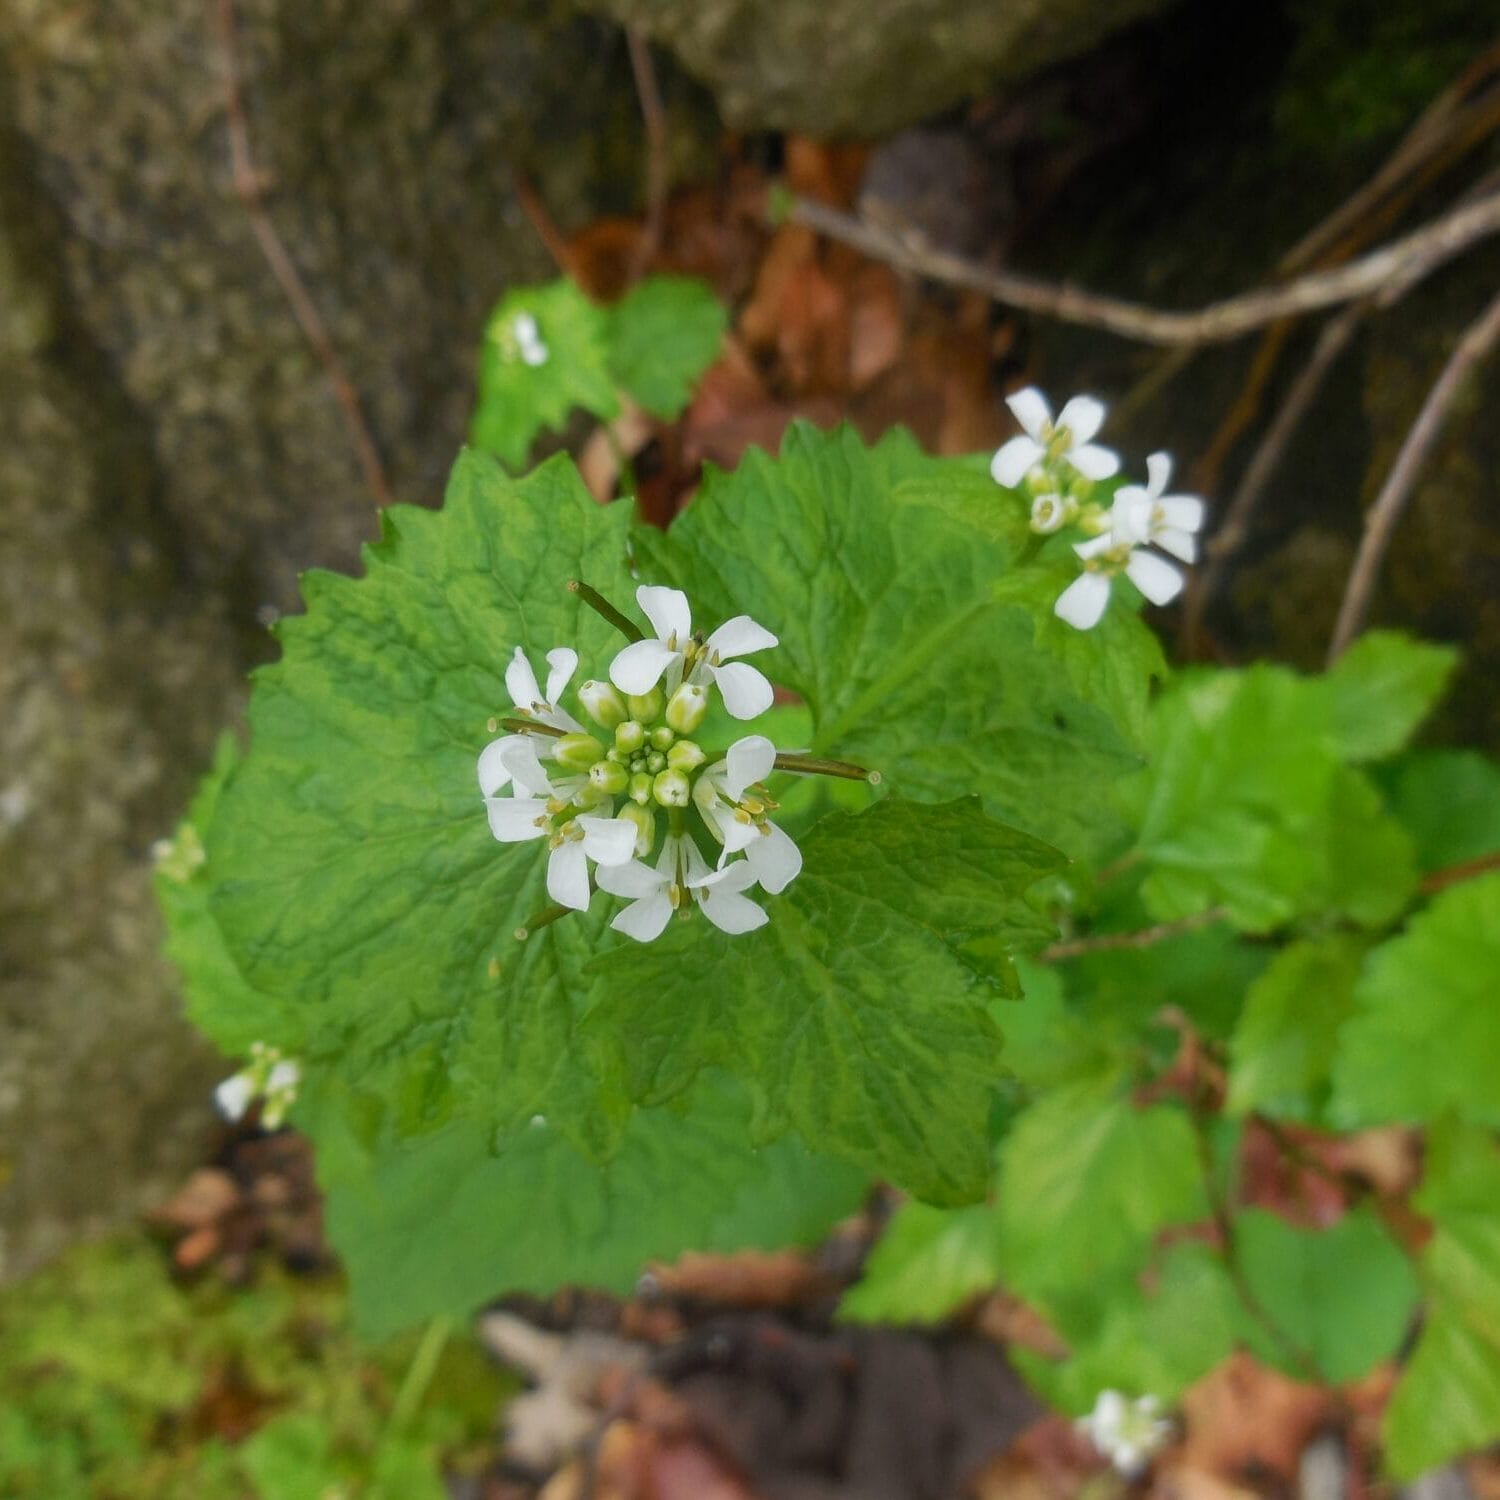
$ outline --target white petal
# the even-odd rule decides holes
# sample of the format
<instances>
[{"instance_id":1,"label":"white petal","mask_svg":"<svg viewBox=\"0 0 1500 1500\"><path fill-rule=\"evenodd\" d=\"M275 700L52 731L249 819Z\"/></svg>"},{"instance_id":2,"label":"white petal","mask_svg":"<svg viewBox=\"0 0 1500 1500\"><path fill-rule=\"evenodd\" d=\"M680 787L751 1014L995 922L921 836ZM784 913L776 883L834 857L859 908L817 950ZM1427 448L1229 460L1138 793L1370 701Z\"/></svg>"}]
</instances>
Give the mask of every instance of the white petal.
<instances>
[{"instance_id":1,"label":"white petal","mask_svg":"<svg viewBox=\"0 0 1500 1500\"><path fill-rule=\"evenodd\" d=\"M736 935L751 931L765 925L769 920L768 914L754 902L737 892L722 890L704 893L700 902L703 912L714 925L727 934Z\"/></svg>"},{"instance_id":2,"label":"white petal","mask_svg":"<svg viewBox=\"0 0 1500 1500\"><path fill-rule=\"evenodd\" d=\"M499 797L485 799L491 833L500 842L520 842L542 837L546 831L536 820L546 814L546 804L539 798Z\"/></svg>"},{"instance_id":3,"label":"white petal","mask_svg":"<svg viewBox=\"0 0 1500 1500\"><path fill-rule=\"evenodd\" d=\"M774 695L770 682L757 668L741 662L731 662L722 666L708 668L709 674L718 685L726 708L730 715L742 720L754 719L772 706Z\"/></svg>"},{"instance_id":4,"label":"white petal","mask_svg":"<svg viewBox=\"0 0 1500 1500\"><path fill-rule=\"evenodd\" d=\"M301 1080L301 1072L299 1064L293 1060L283 1060L273 1066L267 1078L266 1092L283 1092L297 1089Z\"/></svg>"},{"instance_id":5,"label":"white petal","mask_svg":"<svg viewBox=\"0 0 1500 1500\"><path fill-rule=\"evenodd\" d=\"M1138 545L1150 539L1154 503L1146 491L1138 486L1125 486L1118 492L1109 514L1110 529L1108 534L1113 545Z\"/></svg>"},{"instance_id":6,"label":"white petal","mask_svg":"<svg viewBox=\"0 0 1500 1500\"><path fill-rule=\"evenodd\" d=\"M747 615L739 615L725 622L709 635L705 644L710 653L716 652L721 659L727 659L774 647L778 644L778 638Z\"/></svg>"},{"instance_id":7,"label":"white petal","mask_svg":"<svg viewBox=\"0 0 1500 1500\"><path fill-rule=\"evenodd\" d=\"M1033 438L1040 438L1046 426L1051 422L1052 414L1049 402L1038 388L1029 386L1006 398L1007 404L1026 434Z\"/></svg>"},{"instance_id":8,"label":"white petal","mask_svg":"<svg viewBox=\"0 0 1500 1500\"><path fill-rule=\"evenodd\" d=\"M1153 604L1162 605L1174 598L1183 588L1185 581L1183 573L1174 565L1150 552L1138 551L1132 553L1126 568L1127 575L1144 596Z\"/></svg>"},{"instance_id":9,"label":"white petal","mask_svg":"<svg viewBox=\"0 0 1500 1500\"><path fill-rule=\"evenodd\" d=\"M993 480L1009 489L1018 486L1030 468L1044 457L1044 449L1030 436L1021 435L1009 440L998 449L991 461L990 470Z\"/></svg>"},{"instance_id":10,"label":"white petal","mask_svg":"<svg viewBox=\"0 0 1500 1500\"><path fill-rule=\"evenodd\" d=\"M1099 1428L1107 1432L1112 1436L1117 1433L1127 1414L1127 1400L1121 1392L1107 1388L1098 1395L1090 1420Z\"/></svg>"},{"instance_id":11,"label":"white petal","mask_svg":"<svg viewBox=\"0 0 1500 1500\"><path fill-rule=\"evenodd\" d=\"M542 701L542 695L533 669L523 649L517 646L505 673L506 686L514 705L519 708L529 708Z\"/></svg>"},{"instance_id":12,"label":"white petal","mask_svg":"<svg viewBox=\"0 0 1500 1500\"><path fill-rule=\"evenodd\" d=\"M546 653L549 669L546 691L546 701L554 707L576 671L579 659L576 651L567 647L557 647Z\"/></svg>"},{"instance_id":13,"label":"white petal","mask_svg":"<svg viewBox=\"0 0 1500 1500\"><path fill-rule=\"evenodd\" d=\"M754 886L757 881L753 869L746 861L736 861L712 872L690 880L689 885L696 890L704 889L737 893Z\"/></svg>"},{"instance_id":14,"label":"white petal","mask_svg":"<svg viewBox=\"0 0 1500 1500\"><path fill-rule=\"evenodd\" d=\"M1194 563L1197 557L1197 540L1191 532L1172 526L1167 526L1158 530L1152 539L1157 546L1186 563Z\"/></svg>"},{"instance_id":15,"label":"white petal","mask_svg":"<svg viewBox=\"0 0 1500 1500\"><path fill-rule=\"evenodd\" d=\"M764 735L751 735L736 741L727 752L726 769L723 779L725 789L732 800L738 801L748 786L769 776L774 766L776 750L772 741Z\"/></svg>"},{"instance_id":16,"label":"white petal","mask_svg":"<svg viewBox=\"0 0 1500 1500\"><path fill-rule=\"evenodd\" d=\"M1118 544L1112 534L1108 532L1082 543L1075 543L1073 550L1082 559L1088 559L1108 551Z\"/></svg>"},{"instance_id":17,"label":"white petal","mask_svg":"<svg viewBox=\"0 0 1500 1500\"><path fill-rule=\"evenodd\" d=\"M1087 444L1070 449L1066 455L1067 460L1084 476L1093 480L1102 480L1113 476L1120 469L1120 460L1116 452L1099 445Z\"/></svg>"},{"instance_id":18,"label":"white petal","mask_svg":"<svg viewBox=\"0 0 1500 1500\"><path fill-rule=\"evenodd\" d=\"M1054 614L1079 630L1087 630L1097 624L1107 606L1110 590L1109 578L1100 573L1087 571L1065 589L1054 604Z\"/></svg>"},{"instance_id":19,"label":"white petal","mask_svg":"<svg viewBox=\"0 0 1500 1500\"><path fill-rule=\"evenodd\" d=\"M672 651L659 640L645 639L628 645L616 655L610 667L610 678L616 687L627 694L646 694L655 686L671 663L680 658L680 653Z\"/></svg>"},{"instance_id":20,"label":"white petal","mask_svg":"<svg viewBox=\"0 0 1500 1500\"><path fill-rule=\"evenodd\" d=\"M1100 401L1091 396L1082 395L1071 398L1064 406L1059 414L1055 425L1059 429L1067 429L1074 448L1090 443L1103 424L1106 409Z\"/></svg>"},{"instance_id":21,"label":"white petal","mask_svg":"<svg viewBox=\"0 0 1500 1500\"><path fill-rule=\"evenodd\" d=\"M670 920L673 910L670 898L659 888L653 895L634 901L617 914L611 923L611 927L641 942L651 942L661 934Z\"/></svg>"},{"instance_id":22,"label":"white petal","mask_svg":"<svg viewBox=\"0 0 1500 1500\"><path fill-rule=\"evenodd\" d=\"M695 842L690 836L684 835L679 838L679 846L683 861L685 883L690 886L705 879L712 873L705 859L699 851Z\"/></svg>"},{"instance_id":23,"label":"white petal","mask_svg":"<svg viewBox=\"0 0 1500 1500\"><path fill-rule=\"evenodd\" d=\"M561 905L577 910L586 910L589 904L590 892L587 868L587 859L583 843L577 840L566 840L550 853L547 870L546 889L551 899Z\"/></svg>"},{"instance_id":24,"label":"white petal","mask_svg":"<svg viewBox=\"0 0 1500 1500\"><path fill-rule=\"evenodd\" d=\"M554 707L544 711L536 716L538 721L569 732L580 733L590 733L568 712Z\"/></svg>"},{"instance_id":25,"label":"white petal","mask_svg":"<svg viewBox=\"0 0 1500 1500\"><path fill-rule=\"evenodd\" d=\"M216 1108L225 1119L233 1122L242 1119L256 1093L254 1086L246 1073L240 1072L226 1079L214 1089L214 1099Z\"/></svg>"},{"instance_id":26,"label":"white petal","mask_svg":"<svg viewBox=\"0 0 1500 1500\"><path fill-rule=\"evenodd\" d=\"M555 790L540 762L539 753L533 738L528 735L517 735L510 737L499 755L504 766L519 787L534 797L547 798Z\"/></svg>"},{"instance_id":27,"label":"white petal","mask_svg":"<svg viewBox=\"0 0 1500 1500\"><path fill-rule=\"evenodd\" d=\"M691 636L691 611L687 597L682 591L661 586L641 585L637 591L637 602L649 620L659 640L667 642L675 633L679 647Z\"/></svg>"},{"instance_id":28,"label":"white petal","mask_svg":"<svg viewBox=\"0 0 1500 1500\"><path fill-rule=\"evenodd\" d=\"M1144 1470L1147 1460L1147 1455L1135 1442L1121 1441L1115 1445L1111 1454L1111 1458L1116 1471L1126 1478L1135 1478Z\"/></svg>"},{"instance_id":29,"label":"white petal","mask_svg":"<svg viewBox=\"0 0 1500 1500\"><path fill-rule=\"evenodd\" d=\"M584 832L583 847L586 855L602 865L620 865L632 859L637 835L636 824L624 819L581 815L576 820Z\"/></svg>"},{"instance_id":30,"label":"white petal","mask_svg":"<svg viewBox=\"0 0 1500 1500\"><path fill-rule=\"evenodd\" d=\"M1159 498L1164 494L1171 475L1172 465L1171 456L1165 452L1157 452L1148 456L1146 462L1148 473L1148 491L1153 498Z\"/></svg>"},{"instance_id":31,"label":"white petal","mask_svg":"<svg viewBox=\"0 0 1500 1500\"><path fill-rule=\"evenodd\" d=\"M512 772L504 763L505 748L521 737L508 735L493 741L485 747L478 759L477 771L479 784L482 794L487 797L494 796L512 780Z\"/></svg>"},{"instance_id":32,"label":"white petal","mask_svg":"<svg viewBox=\"0 0 1500 1500\"><path fill-rule=\"evenodd\" d=\"M651 869L636 858L622 864L600 865L596 876L599 887L612 895L639 900L661 890L670 882L671 876Z\"/></svg>"},{"instance_id":33,"label":"white petal","mask_svg":"<svg viewBox=\"0 0 1500 1500\"><path fill-rule=\"evenodd\" d=\"M764 827L764 832L746 847L746 857L758 884L770 894L777 894L793 881L801 870L803 861L798 846L783 830L768 822Z\"/></svg>"},{"instance_id":34,"label":"white petal","mask_svg":"<svg viewBox=\"0 0 1500 1500\"><path fill-rule=\"evenodd\" d=\"M1161 515L1168 526L1192 532L1201 530L1205 514L1205 505L1199 497L1187 495L1161 497L1159 504Z\"/></svg>"}]
</instances>

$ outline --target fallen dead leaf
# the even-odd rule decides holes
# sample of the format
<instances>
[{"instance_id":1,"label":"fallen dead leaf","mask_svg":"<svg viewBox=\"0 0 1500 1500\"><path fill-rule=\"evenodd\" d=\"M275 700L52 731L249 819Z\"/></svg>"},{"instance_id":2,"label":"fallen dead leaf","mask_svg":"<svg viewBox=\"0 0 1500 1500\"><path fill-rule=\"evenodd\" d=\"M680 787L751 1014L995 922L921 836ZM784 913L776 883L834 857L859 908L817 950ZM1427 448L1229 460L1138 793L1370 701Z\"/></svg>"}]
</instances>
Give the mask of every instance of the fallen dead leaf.
<instances>
[{"instance_id":1,"label":"fallen dead leaf","mask_svg":"<svg viewBox=\"0 0 1500 1500\"><path fill-rule=\"evenodd\" d=\"M1235 1484L1256 1471L1267 1471L1290 1482L1296 1476L1298 1460L1309 1440L1334 1414L1334 1399L1327 1390L1294 1380L1260 1364L1243 1352L1236 1352L1188 1390L1182 1401L1186 1430L1181 1463Z\"/></svg>"},{"instance_id":2,"label":"fallen dead leaf","mask_svg":"<svg viewBox=\"0 0 1500 1500\"><path fill-rule=\"evenodd\" d=\"M769 1252L752 1250L723 1255L713 1255L688 1252L672 1265L657 1265L652 1270L662 1291L731 1307L768 1309L794 1306L827 1294L832 1288L830 1280L805 1254L794 1250Z\"/></svg>"}]
</instances>

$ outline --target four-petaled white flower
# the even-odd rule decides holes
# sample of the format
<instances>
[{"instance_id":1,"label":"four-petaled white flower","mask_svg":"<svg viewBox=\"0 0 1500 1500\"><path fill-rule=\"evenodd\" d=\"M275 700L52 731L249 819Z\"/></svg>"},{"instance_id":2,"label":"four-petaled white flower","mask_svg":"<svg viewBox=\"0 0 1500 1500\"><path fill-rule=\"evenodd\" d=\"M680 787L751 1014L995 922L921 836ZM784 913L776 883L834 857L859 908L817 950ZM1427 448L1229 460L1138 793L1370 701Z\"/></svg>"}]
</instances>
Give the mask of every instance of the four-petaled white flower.
<instances>
[{"instance_id":1,"label":"four-petaled white flower","mask_svg":"<svg viewBox=\"0 0 1500 1500\"><path fill-rule=\"evenodd\" d=\"M630 901L611 922L611 927L642 942L651 942L662 933L675 910L679 909L688 897L689 886L712 872L689 834L666 835L662 852L654 868L636 858L623 865L600 867L597 880L602 890Z\"/></svg>"},{"instance_id":2,"label":"four-petaled white flower","mask_svg":"<svg viewBox=\"0 0 1500 1500\"><path fill-rule=\"evenodd\" d=\"M1147 457L1148 485L1124 485L1117 491L1111 515L1112 527L1136 544L1152 543L1186 563L1195 562L1197 553L1196 534L1202 528L1205 510L1203 501L1196 496L1164 494L1171 475L1172 459L1166 452L1157 452Z\"/></svg>"},{"instance_id":3,"label":"four-petaled white flower","mask_svg":"<svg viewBox=\"0 0 1500 1500\"><path fill-rule=\"evenodd\" d=\"M518 715L569 732L584 732L583 727L574 717L558 706L561 694L575 673L578 662L577 652L567 647L556 647L546 654L549 669L545 697L523 648L517 646L505 673L506 686ZM505 760L518 746L531 744L525 735L502 735L485 747L478 760L478 777L482 793L486 798L493 797L510 782L512 774Z\"/></svg>"},{"instance_id":4,"label":"four-petaled white flower","mask_svg":"<svg viewBox=\"0 0 1500 1500\"><path fill-rule=\"evenodd\" d=\"M800 872L803 860L795 842L766 815L776 805L763 795L752 793L750 788L772 774L777 753L774 745L766 736L752 735L733 743L724 759L704 768L693 789L694 800L710 830L724 847L718 866L723 869L729 856L743 851L755 881L771 894L779 894Z\"/></svg>"},{"instance_id":5,"label":"four-petaled white flower","mask_svg":"<svg viewBox=\"0 0 1500 1500\"><path fill-rule=\"evenodd\" d=\"M247 1066L218 1085L214 1092L215 1104L222 1116L233 1123L242 1119L256 1098L263 1098L260 1122L265 1129L275 1130L280 1128L296 1098L301 1079L301 1069L297 1062L282 1057L278 1049L256 1041L250 1049L250 1061Z\"/></svg>"},{"instance_id":6,"label":"four-petaled white flower","mask_svg":"<svg viewBox=\"0 0 1500 1500\"><path fill-rule=\"evenodd\" d=\"M1065 404L1055 421L1047 398L1035 387L1028 387L1007 398L1007 403L1024 431L1001 446L991 461L991 473L996 482L1009 488L1017 486L1034 467L1064 461L1088 480L1104 480L1119 470L1118 454L1091 441L1103 424L1106 408L1096 398L1077 395Z\"/></svg>"},{"instance_id":7,"label":"four-petaled white flower","mask_svg":"<svg viewBox=\"0 0 1500 1500\"><path fill-rule=\"evenodd\" d=\"M669 697L683 681L700 684L717 683L728 713L739 719L751 719L768 710L774 700L771 684L757 668L731 659L778 645L778 638L745 614L724 622L704 640L693 635L689 601L680 590L643 584L637 591L637 600L657 635L629 644L617 654L609 672L615 687L628 694L645 695L660 682Z\"/></svg>"},{"instance_id":8,"label":"four-petaled white flower","mask_svg":"<svg viewBox=\"0 0 1500 1500\"><path fill-rule=\"evenodd\" d=\"M1160 1402L1150 1394L1132 1401L1118 1391L1107 1390L1100 1393L1090 1414L1076 1424L1123 1477L1134 1479L1144 1472L1152 1456L1166 1446L1172 1435L1172 1423L1160 1415Z\"/></svg>"},{"instance_id":9,"label":"four-petaled white flower","mask_svg":"<svg viewBox=\"0 0 1500 1500\"><path fill-rule=\"evenodd\" d=\"M622 864L633 856L638 832L636 824L624 818L567 814L573 797L588 781L582 776L551 782L527 736L515 736L498 756L506 781L515 783L513 796L484 795L490 829L497 841L510 843L546 838L550 851L546 881L547 894L558 904L577 910L587 910L590 899L588 860L602 866Z\"/></svg>"}]
</instances>

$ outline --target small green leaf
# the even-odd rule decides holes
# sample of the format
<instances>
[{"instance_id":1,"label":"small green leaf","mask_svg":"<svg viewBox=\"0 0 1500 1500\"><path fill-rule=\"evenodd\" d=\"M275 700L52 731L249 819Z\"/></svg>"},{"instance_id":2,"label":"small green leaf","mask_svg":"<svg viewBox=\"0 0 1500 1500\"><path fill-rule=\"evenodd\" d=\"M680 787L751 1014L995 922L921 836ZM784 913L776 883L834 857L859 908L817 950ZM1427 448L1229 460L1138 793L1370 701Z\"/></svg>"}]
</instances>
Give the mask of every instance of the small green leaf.
<instances>
[{"instance_id":1,"label":"small green leaf","mask_svg":"<svg viewBox=\"0 0 1500 1500\"><path fill-rule=\"evenodd\" d=\"M1355 990L1355 1011L1343 1029L1334 1074L1333 1119L1345 1128L1394 1121L1424 1122L1451 1110L1470 1123L1500 1126L1500 1097L1494 1082L1500 1075L1500 1027L1495 1024L1496 975L1500 973L1500 873L1457 884L1436 897L1427 909L1412 919L1404 933L1375 949Z\"/></svg>"},{"instance_id":2,"label":"small green leaf","mask_svg":"<svg viewBox=\"0 0 1500 1500\"><path fill-rule=\"evenodd\" d=\"M1325 680L1329 692L1339 755L1350 762L1380 759L1399 751L1442 696L1458 660L1454 648L1418 641L1394 631L1372 631L1359 638L1331 668Z\"/></svg>"},{"instance_id":3,"label":"small green leaf","mask_svg":"<svg viewBox=\"0 0 1500 1500\"><path fill-rule=\"evenodd\" d=\"M698 381L718 355L727 321L726 310L707 283L688 276L654 276L643 281L608 311L608 363L615 382L649 413L664 420L675 420L689 404Z\"/></svg>"},{"instance_id":4,"label":"small green leaf","mask_svg":"<svg viewBox=\"0 0 1500 1500\"><path fill-rule=\"evenodd\" d=\"M1055 850L985 817L973 799L931 808L890 799L861 814L829 816L807 836L802 874L769 908L773 919L763 930L732 938L680 923L654 944L621 946L594 961L595 989L584 1032L595 1041L600 1067L639 1103L663 1102L682 1092L705 1066L723 1067L743 1077L755 1094L758 1134L770 1138L787 1128L931 1201L952 1204L982 1197L990 1175L985 1121L998 1075L1000 1038L986 1005L986 990L951 946L976 930L1006 933L1007 901L1062 862Z\"/></svg>"},{"instance_id":5,"label":"small green leaf","mask_svg":"<svg viewBox=\"0 0 1500 1500\"><path fill-rule=\"evenodd\" d=\"M1114 1079L1089 1079L1054 1090L1026 1109L1002 1144L998 1203L1004 1280L1023 1295L1046 1305L1052 1293L1066 1293L1114 1273L1143 1265L1156 1234L1169 1225L1194 1220L1207 1214L1197 1143L1185 1112L1168 1104L1138 1108Z\"/></svg>"},{"instance_id":6,"label":"small green leaf","mask_svg":"<svg viewBox=\"0 0 1500 1500\"><path fill-rule=\"evenodd\" d=\"M1448 1122L1429 1133L1425 1179L1415 1205L1433 1220L1435 1233L1421 1256L1420 1274L1430 1300L1421 1336L1386 1411L1383 1429L1388 1463L1396 1478L1405 1480L1500 1439L1500 1157L1490 1133Z\"/></svg>"},{"instance_id":7,"label":"small green leaf","mask_svg":"<svg viewBox=\"0 0 1500 1500\"><path fill-rule=\"evenodd\" d=\"M1322 1121L1329 1094L1329 1080L1340 1029L1354 1007L1354 991L1367 945L1349 935L1339 934L1293 944L1280 952L1250 988L1232 1040L1227 1110L1239 1116L1258 1111L1277 1119L1314 1124Z\"/></svg>"},{"instance_id":8,"label":"small green leaf","mask_svg":"<svg viewBox=\"0 0 1500 1500\"><path fill-rule=\"evenodd\" d=\"M985 1203L947 1211L911 1201L898 1209L866 1262L860 1281L843 1297L838 1315L849 1321L869 1323L937 1323L976 1294L993 1286L1000 1276L995 1210Z\"/></svg>"},{"instance_id":9,"label":"small green leaf","mask_svg":"<svg viewBox=\"0 0 1500 1500\"><path fill-rule=\"evenodd\" d=\"M545 430L560 431L577 407L608 421L620 410L609 365L608 318L573 282L563 279L545 285L513 289L491 313L480 352L477 403L472 423L472 441L514 470L523 465L537 436ZM518 337L518 319L534 319L541 357L532 363L525 358L526 343Z\"/></svg>"},{"instance_id":10,"label":"small green leaf","mask_svg":"<svg viewBox=\"0 0 1500 1500\"><path fill-rule=\"evenodd\" d=\"M1414 753L1397 762L1388 781L1392 812L1414 837L1419 865L1424 874L1500 852L1500 764L1476 751L1444 750Z\"/></svg>"},{"instance_id":11,"label":"small green leaf","mask_svg":"<svg viewBox=\"0 0 1500 1500\"><path fill-rule=\"evenodd\" d=\"M1240 1267L1258 1304L1292 1343L1305 1352L1328 1381L1342 1384L1362 1378L1375 1364L1394 1355L1415 1313L1418 1290L1411 1264L1374 1215L1362 1209L1349 1212L1326 1230L1303 1230L1264 1210L1248 1209L1234 1218L1235 1245ZM1293 1375L1302 1374L1282 1344L1260 1322L1247 1319L1243 1334L1257 1356Z\"/></svg>"}]
</instances>

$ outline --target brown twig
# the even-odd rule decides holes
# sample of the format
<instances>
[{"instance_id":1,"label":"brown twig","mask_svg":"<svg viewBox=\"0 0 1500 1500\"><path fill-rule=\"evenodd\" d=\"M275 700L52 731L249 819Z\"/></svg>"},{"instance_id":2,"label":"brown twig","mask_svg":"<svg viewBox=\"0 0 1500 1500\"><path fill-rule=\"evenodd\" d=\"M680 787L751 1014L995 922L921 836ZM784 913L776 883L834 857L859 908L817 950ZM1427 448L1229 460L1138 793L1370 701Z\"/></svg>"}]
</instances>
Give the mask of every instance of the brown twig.
<instances>
[{"instance_id":1,"label":"brown twig","mask_svg":"<svg viewBox=\"0 0 1500 1500\"><path fill-rule=\"evenodd\" d=\"M631 281L636 280L645 273L660 249L669 176L669 145L665 111L649 46L643 35L633 28L626 28L626 39L645 129L647 148L646 175L646 208L640 236L631 262Z\"/></svg>"},{"instance_id":2,"label":"brown twig","mask_svg":"<svg viewBox=\"0 0 1500 1500\"><path fill-rule=\"evenodd\" d=\"M1421 471L1445 425L1452 403L1470 374L1482 363L1500 336L1500 295L1464 333L1437 381L1433 385L1400 450L1383 487L1366 516L1364 532L1338 616L1329 650L1330 664L1340 656L1362 628L1380 566L1395 529Z\"/></svg>"},{"instance_id":3,"label":"brown twig","mask_svg":"<svg viewBox=\"0 0 1500 1500\"><path fill-rule=\"evenodd\" d=\"M1036 960L1046 963L1056 962L1096 952L1147 948L1223 920L1226 914L1223 908L1212 907L1196 914L1141 930L1121 933L1103 933L1060 941L1040 950Z\"/></svg>"},{"instance_id":4,"label":"brown twig","mask_svg":"<svg viewBox=\"0 0 1500 1500\"><path fill-rule=\"evenodd\" d=\"M561 274L578 281L573 254L567 242L537 191L523 172L517 170L513 176L513 187L520 205L538 238Z\"/></svg>"},{"instance_id":5,"label":"brown twig","mask_svg":"<svg viewBox=\"0 0 1500 1500\"><path fill-rule=\"evenodd\" d=\"M1500 869L1500 850L1430 872L1421 882L1420 889L1424 894L1433 894L1454 885Z\"/></svg>"},{"instance_id":6,"label":"brown twig","mask_svg":"<svg viewBox=\"0 0 1500 1500\"><path fill-rule=\"evenodd\" d=\"M348 427L365 483L381 507L389 506L394 500L358 395L321 316L301 276L269 218L264 199L265 179L255 164L243 94L236 44L236 24L233 0L218 0L217 21L225 78L225 102L234 189L245 210L260 249L288 301L300 329L324 367Z\"/></svg>"},{"instance_id":7,"label":"brown twig","mask_svg":"<svg viewBox=\"0 0 1500 1500\"><path fill-rule=\"evenodd\" d=\"M1500 193L1453 210L1421 228L1347 264L1274 287L1252 291L1193 311L1168 311L1018 274L992 269L913 241L812 200L793 199L790 218L873 258L933 280L980 291L1002 304L1149 343L1175 345L1225 342L1285 318L1356 300L1399 278L1431 270L1486 237L1500 233Z\"/></svg>"}]
</instances>

